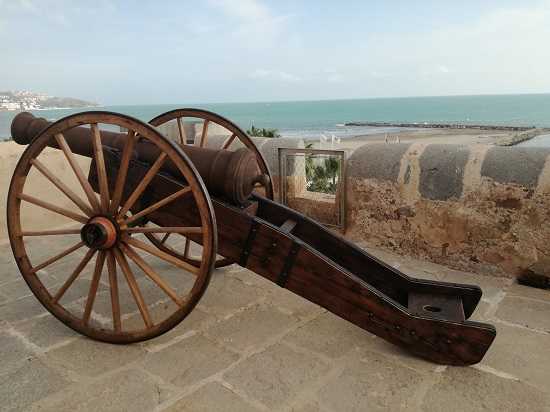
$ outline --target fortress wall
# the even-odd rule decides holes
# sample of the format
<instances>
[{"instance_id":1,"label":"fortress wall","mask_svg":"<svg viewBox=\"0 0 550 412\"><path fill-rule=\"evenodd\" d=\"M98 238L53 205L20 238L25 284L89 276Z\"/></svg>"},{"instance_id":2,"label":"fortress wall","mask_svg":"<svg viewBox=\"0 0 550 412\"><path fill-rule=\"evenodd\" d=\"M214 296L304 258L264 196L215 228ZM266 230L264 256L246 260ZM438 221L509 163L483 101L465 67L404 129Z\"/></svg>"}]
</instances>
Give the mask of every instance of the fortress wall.
<instances>
[{"instance_id":1,"label":"fortress wall","mask_svg":"<svg viewBox=\"0 0 550 412\"><path fill-rule=\"evenodd\" d=\"M480 145L467 146L415 143L411 144L366 144L355 151L349 159L347 166L347 203L346 236L357 241L364 241L369 245L386 248L400 253L429 260L467 271L515 277L529 270L540 272L550 271L550 150L538 148L503 147Z\"/></svg>"},{"instance_id":2,"label":"fortress wall","mask_svg":"<svg viewBox=\"0 0 550 412\"><path fill-rule=\"evenodd\" d=\"M13 172L26 146L22 146L12 141L0 143L0 223L0 243L8 242L6 212L8 191ZM77 207L49 181L35 170L31 170L24 188L24 192L41 200L81 213ZM30 230L40 230L56 228L72 224L73 222L65 217L33 205L23 202L22 213L21 212L23 229ZM85 199L85 195L74 175L74 174L62 152L56 149L46 148L40 158L41 162L53 173L83 199ZM80 156L76 156L82 169L86 174L89 169L90 159Z\"/></svg>"}]
</instances>

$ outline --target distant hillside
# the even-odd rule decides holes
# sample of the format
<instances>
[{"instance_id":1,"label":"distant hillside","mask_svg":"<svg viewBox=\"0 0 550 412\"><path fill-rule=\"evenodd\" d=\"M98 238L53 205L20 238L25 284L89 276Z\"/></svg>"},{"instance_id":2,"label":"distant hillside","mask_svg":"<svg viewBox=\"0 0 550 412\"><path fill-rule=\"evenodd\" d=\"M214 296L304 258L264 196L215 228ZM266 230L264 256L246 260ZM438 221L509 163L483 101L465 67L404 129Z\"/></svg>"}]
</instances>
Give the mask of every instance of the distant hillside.
<instances>
[{"instance_id":1,"label":"distant hillside","mask_svg":"<svg viewBox=\"0 0 550 412\"><path fill-rule=\"evenodd\" d=\"M86 101L74 98L54 97L49 97L44 100L40 102L43 108L51 108L55 107L70 108L78 108L83 107L98 106L98 104L96 103Z\"/></svg>"},{"instance_id":2,"label":"distant hillside","mask_svg":"<svg viewBox=\"0 0 550 412\"><path fill-rule=\"evenodd\" d=\"M99 104L74 98L48 96L44 94L28 91L6 91L4 92L0 91L0 110L8 110L12 111L61 108L77 108L97 106Z\"/></svg>"}]
</instances>

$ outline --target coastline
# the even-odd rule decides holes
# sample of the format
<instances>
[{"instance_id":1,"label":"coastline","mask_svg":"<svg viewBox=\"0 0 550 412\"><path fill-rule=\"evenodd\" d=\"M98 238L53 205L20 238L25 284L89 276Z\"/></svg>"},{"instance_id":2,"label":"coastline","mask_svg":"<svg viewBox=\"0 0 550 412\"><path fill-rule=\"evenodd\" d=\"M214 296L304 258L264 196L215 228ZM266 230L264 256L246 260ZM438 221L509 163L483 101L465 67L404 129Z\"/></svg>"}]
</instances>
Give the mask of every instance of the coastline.
<instances>
[{"instance_id":1,"label":"coastline","mask_svg":"<svg viewBox=\"0 0 550 412\"><path fill-rule=\"evenodd\" d=\"M464 145L479 144L502 146L513 146L532 139L537 136L550 133L550 129L528 129L522 132L518 133L514 130L502 129L483 129L464 127L466 128L419 128L416 130L406 129L393 133L377 133L366 135L360 135L344 139L338 144L331 145L331 141L321 143L318 138L304 138L305 143L312 143L314 148L329 148L354 150L365 143L383 142L392 143L404 143L423 142L433 144L460 144Z\"/></svg>"},{"instance_id":2,"label":"coastline","mask_svg":"<svg viewBox=\"0 0 550 412\"><path fill-rule=\"evenodd\" d=\"M484 144L502 146L514 146L532 139L538 136L546 134L550 134L550 128L546 128L528 129L517 134L515 130L501 129L455 128L419 128L415 130L405 129L391 133L382 132L365 135L359 135L350 137L342 138L340 143L334 145L334 148L354 149L366 143L377 142L382 142L393 143L424 142L434 144ZM301 138L307 143L313 143L313 148L325 148L331 146L330 141L321 143L319 137L292 137L297 139ZM11 141L11 136L0 136L0 143ZM283 134L282 137L288 137Z\"/></svg>"}]
</instances>

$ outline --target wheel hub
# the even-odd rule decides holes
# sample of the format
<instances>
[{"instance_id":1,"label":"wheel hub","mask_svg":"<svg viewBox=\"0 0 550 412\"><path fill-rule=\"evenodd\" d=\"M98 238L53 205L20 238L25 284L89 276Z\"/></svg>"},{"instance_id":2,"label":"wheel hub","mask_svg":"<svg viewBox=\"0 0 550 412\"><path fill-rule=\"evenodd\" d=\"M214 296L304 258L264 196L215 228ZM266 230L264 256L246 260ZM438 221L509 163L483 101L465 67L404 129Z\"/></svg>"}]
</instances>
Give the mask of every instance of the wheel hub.
<instances>
[{"instance_id":1,"label":"wheel hub","mask_svg":"<svg viewBox=\"0 0 550 412\"><path fill-rule=\"evenodd\" d=\"M93 218L81 228L81 239L89 248L100 249L107 249L113 246L116 242L118 237L117 233L117 229L114 223L108 218L102 216L98 216Z\"/></svg>"}]
</instances>

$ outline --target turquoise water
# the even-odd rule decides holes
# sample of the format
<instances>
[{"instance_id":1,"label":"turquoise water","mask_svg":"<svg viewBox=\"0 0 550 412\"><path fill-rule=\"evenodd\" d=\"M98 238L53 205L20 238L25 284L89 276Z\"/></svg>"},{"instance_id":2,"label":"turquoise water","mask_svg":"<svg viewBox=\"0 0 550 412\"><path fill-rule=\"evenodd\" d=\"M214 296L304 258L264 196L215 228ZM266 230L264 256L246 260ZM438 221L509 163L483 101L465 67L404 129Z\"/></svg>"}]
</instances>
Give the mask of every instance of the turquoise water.
<instances>
[{"instance_id":1,"label":"turquoise water","mask_svg":"<svg viewBox=\"0 0 550 412\"><path fill-rule=\"evenodd\" d=\"M342 127L343 123L354 121L421 122L477 123L503 125L542 126L550 127L550 94L530 95L461 96L441 97L379 98L373 99L247 103L191 104L112 106L102 107L97 109L124 113L146 121L166 111L180 107L197 107L214 111L228 118L244 128L248 128L252 123L259 127L278 128L284 136L309 137L317 137L322 133L345 137L380 132L380 129L365 127ZM82 109L36 111L37 115L53 121ZM10 136L9 127L15 112L0 112L0 137Z\"/></svg>"}]
</instances>

